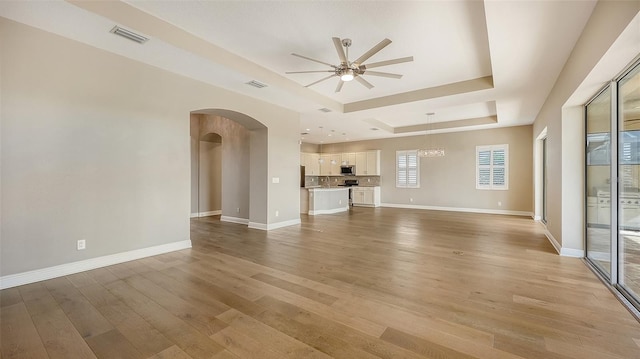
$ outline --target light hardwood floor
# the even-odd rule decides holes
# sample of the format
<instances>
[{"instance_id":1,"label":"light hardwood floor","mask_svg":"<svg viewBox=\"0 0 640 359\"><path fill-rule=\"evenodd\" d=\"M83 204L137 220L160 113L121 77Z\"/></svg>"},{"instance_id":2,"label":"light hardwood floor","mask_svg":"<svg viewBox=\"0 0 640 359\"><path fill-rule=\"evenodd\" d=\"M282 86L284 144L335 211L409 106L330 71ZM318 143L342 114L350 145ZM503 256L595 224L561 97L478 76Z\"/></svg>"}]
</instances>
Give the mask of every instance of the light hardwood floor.
<instances>
[{"instance_id":1,"label":"light hardwood floor","mask_svg":"<svg viewBox=\"0 0 640 359\"><path fill-rule=\"evenodd\" d=\"M472 358L599 358L640 358L640 325L579 259L558 256L539 228L531 219L508 216L382 208L353 208L347 213L302 218L302 225L264 232L209 217L191 220L193 248L16 288L1 291L1 359L18 358Z\"/></svg>"}]
</instances>

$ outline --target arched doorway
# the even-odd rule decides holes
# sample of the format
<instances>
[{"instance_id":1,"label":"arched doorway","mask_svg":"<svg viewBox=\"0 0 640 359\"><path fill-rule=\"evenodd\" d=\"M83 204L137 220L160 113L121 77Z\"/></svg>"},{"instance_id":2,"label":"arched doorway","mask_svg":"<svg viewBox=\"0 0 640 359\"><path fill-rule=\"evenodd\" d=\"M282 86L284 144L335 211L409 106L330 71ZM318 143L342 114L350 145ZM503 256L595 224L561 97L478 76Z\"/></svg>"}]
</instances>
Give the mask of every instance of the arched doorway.
<instances>
[{"instance_id":1,"label":"arched doorway","mask_svg":"<svg viewBox=\"0 0 640 359\"><path fill-rule=\"evenodd\" d=\"M198 214L221 214L220 220L251 225L251 223L267 223L267 128L260 122L244 114L228 110L218 109L195 110L191 114L191 160L192 164L191 179L192 217L194 217L194 208L198 208ZM204 206L215 204L219 197L220 209L215 212L208 211ZM215 161L215 155L220 152L219 165ZM220 184L219 191L220 195L216 198L217 186L216 182ZM203 163L201 155L204 151L207 163ZM219 180L215 179L219 172Z\"/></svg>"},{"instance_id":2,"label":"arched doorway","mask_svg":"<svg viewBox=\"0 0 640 359\"><path fill-rule=\"evenodd\" d=\"M199 136L199 140L194 149L197 165L193 166L192 175L196 182L192 184L192 204L191 217L198 217L222 215L222 138L219 134L210 132Z\"/></svg>"}]
</instances>

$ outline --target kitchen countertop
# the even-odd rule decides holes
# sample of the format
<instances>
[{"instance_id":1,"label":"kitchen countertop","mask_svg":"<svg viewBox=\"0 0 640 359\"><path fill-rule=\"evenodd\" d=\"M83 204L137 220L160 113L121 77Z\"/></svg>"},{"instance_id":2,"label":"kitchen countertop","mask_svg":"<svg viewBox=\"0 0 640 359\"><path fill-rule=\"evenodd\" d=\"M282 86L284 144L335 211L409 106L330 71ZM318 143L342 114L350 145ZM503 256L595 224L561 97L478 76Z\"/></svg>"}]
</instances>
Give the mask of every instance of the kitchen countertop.
<instances>
[{"instance_id":1,"label":"kitchen countertop","mask_svg":"<svg viewBox=\"0 0 640 359\"><path fill-rule=\"evenodd\" d=\"M322 186L312 186L302 187L305 189L317 189L322 188L326 189L341 188L347 188L360 187L360 188L364 187L368 188L381 187L379 186L372 185L368 185L348 186L343 186L337 185L335 186L326 187Z\"/></svg>"}]
</instances>

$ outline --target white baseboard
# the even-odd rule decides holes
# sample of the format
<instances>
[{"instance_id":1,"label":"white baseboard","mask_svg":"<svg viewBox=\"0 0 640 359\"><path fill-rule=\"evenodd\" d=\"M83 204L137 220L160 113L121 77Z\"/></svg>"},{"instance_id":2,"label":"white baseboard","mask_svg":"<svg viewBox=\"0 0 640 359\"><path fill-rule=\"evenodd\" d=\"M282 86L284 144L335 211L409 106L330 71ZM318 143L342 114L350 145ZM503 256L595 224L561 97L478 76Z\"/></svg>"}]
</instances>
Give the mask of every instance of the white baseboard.
<instances>
[{"instance_id":1,"label":"white baseboard","mask_svg":"<svg viewBox=\"0 0 640 359\"><path fill-rule=\"evenodd\" d=\"M191 213L190 218L204 217L216 215L220 215L222 214L222 210L217 210L213 211L209 211L196 213Z\"/></svg>"},{"instance_id":2,"label":"white baseboard","mask_svg":"<svg viewBox=\"0 0 640 359\"><path fill-rule=\"evenodd\" d=\"M285 221L268 224L253 222L249 222L248 227L253 229L266 230L271 230L289 226L301 224L300 218L296 219Z\"/></svg>"},{"instance_id":3,"label":"white baseboard","mask_svg":"<svg viewBox=\"0 0 640 359\"><path fill-rule=\"evenodd\" d=\"M175 251L185 249L191 248L191 241L188 240L176 242L145 248L89 259L31 271L3 276L0 277L0 289L4 289L41 281L64 276L134 260Z\"/></svg>"},{"instance_id":4,"label":"white baseboard","mask_svg":"<svg viewBox=\"0 0 640 359\"><path fill-rule=\"evenodd\" d=\"M545 227L544 229L544 233L547 238L554 248L558 254L562 255L562 249L560 244L559 243L551 233Z\"/></svg>"},{"instance_id":5,"label":"white baseboard","mask_svg":"<svg viewBox=\"0 0 640 359\"><path fill-rule=\"evenodd\" d=\"M227 222L242 224L246 224L245 225L249 224L249 220L245 218L241 218L235 217L226 216L222 215L220 219L220 221Z\"/></svg>"},{"instance_id":6,"label":"white baseboard","mask_svg":"<svg viewBox=\"0 0 640 359\"><path fill-rule=\"evenodd\" d=\"M470 208L450 207L434 206L414 205L402 204L382 203L381 207L400 208L413 209L436 210L442 211L465 212L473 213L496 214L507 215L522 216L533 217L533 213L524 211L498 210L490 209Z\"/></svg>"},{"instance_id":7,"label":"white baseboard","mask_svg":"<svg viewBox=\"0 0 640 359\"><path fill-rule=\"evenodd\" d=\"M580 258L584 258L585 254L584 250L583 250L568 248L563 247L561 250L560 255L562 256Z\"/></svg>"},{"instance_id":8,"label":"white baseboard","mask_svg":"<svg viewBox=\"0 0 640 359\"><path fill-rule=\"evenodd\" d=\"M545 225L544 234L560 256L583 258L585 254L584 250L562 247L552 234L547 230Z\"/></svg>"},{"instance_id":9,"label":"white baseboard","mask_svg":"<svg viewBox=\"0 0 640 359\"><path fill-rule=\"evenodd\" d=\"M349 206L339 208L322 210L309 210L308 215L313 215L328 214L332 214L336 213L345 212L349 210Z\"/></svg>"}]
</instances>

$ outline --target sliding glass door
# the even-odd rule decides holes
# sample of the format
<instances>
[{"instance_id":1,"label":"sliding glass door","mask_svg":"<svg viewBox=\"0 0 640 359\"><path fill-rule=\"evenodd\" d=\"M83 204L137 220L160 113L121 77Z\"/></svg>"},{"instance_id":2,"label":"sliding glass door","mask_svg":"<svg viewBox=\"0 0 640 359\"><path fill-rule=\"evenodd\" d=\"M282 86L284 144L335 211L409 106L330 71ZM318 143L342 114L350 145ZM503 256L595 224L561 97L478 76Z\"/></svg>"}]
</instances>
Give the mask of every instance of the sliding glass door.
<instances>
[{"instance_id":1,"label":"sliding glass door","mask_svg":"<svg viewBox=\"0 0 640 359\"><path fill-rule=\"evenodd\" d=\"M586 138L587 144L586 153L587 225L587 258L609 279L611 275L611 249L612 245L611 222L611 138L611 88L607 87L586 106Z\"/></svg>"},{"instance_id":2,"label":"sliding glass door","mask_svg":"<svg viewBox=\"0 0 640 359\"><path fill-rule=\"evenodd\" d=\"M586 253L587 261L620 293L624 296L640 311L640 61L637 61L593 98L586 106Z\"/></svg>"},{"instance_id":3,"label":"sliding glass door","mask_svg":"<svg viewBox=\"0 0 640 359\"><path fill-rule=\"evenodd\" d=\"M636 65L617 82L618 104L618 136L619 146L618 161L619 191L618 212L619 224L618 228L619 254L619 284L624 291L637 301L640 295L640 65Z\"/></svg>"}]
</instances>

